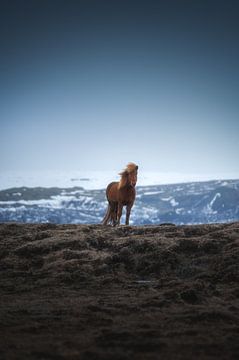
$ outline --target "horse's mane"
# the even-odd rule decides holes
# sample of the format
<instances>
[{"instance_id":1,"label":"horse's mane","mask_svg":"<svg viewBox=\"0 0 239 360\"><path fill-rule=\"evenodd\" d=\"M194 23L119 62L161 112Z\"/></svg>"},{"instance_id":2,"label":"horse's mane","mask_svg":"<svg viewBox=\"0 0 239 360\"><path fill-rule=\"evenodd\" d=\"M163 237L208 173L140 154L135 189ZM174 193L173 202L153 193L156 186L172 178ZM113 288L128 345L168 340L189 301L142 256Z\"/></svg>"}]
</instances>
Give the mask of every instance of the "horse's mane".
<instances>
[{"instance_id":1,"label":"horse's mane","mask_svg":"<svg viewBox=\"0 0 239 360\"><path fill-rule=\"evenodd\" d=\"M138 168L138 166L136 164L132 163L128 163L126 167L123 171L118 174L121 175L121 178L118 185L118 189L122 188L127 185L128 177L129 174L133 172L137 172Z\"/></svg>"}]
</instances>

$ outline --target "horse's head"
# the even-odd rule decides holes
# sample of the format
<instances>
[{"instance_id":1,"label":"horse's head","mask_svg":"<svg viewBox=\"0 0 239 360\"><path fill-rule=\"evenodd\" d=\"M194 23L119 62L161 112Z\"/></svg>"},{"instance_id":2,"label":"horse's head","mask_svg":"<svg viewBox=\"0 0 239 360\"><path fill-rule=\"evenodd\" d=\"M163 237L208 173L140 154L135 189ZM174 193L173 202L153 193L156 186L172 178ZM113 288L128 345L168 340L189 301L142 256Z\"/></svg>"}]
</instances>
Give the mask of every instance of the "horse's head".
<instances>
[{"instance_id":1,"label":"horse's head","mask_svg":"<svg viewBox=\"0 0 239 360\"><path fill-rule=\"evenodd\" d=\"M129 185L135 187L137 182L137 177L138 167L137 165L133 163L129 163L126 168L125 170L120 173L121 177L121 179L119 185L120 188L124 186Z\"/></svg>"},{"instance_id":2,"label":"horse's head","mask_svg":"<svg viewBox=\"0 0 239 360\"><path fill-rule=\"evenodd\" d=\"M135 171L131 172L128 173L128 181L130 185L135 187L137 182L137 168Z\"/></svg>"}]
</instances>

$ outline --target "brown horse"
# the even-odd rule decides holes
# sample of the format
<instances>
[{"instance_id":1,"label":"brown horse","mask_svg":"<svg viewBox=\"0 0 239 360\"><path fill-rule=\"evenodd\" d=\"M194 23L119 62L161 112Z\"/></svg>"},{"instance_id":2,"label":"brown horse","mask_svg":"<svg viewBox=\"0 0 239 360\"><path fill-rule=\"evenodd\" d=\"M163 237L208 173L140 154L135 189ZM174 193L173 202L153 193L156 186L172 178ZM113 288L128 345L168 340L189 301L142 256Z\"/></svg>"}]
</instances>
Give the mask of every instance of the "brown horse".
<instances>
[{"instance_id":1,"label":"brown horse","mask_svg":"<svg viewBox=\"0 0 239 360\"><path fill-rule=\"evenodd\" d=\"M121 178L119 182L113 182L108 185L106 190L106 194L108 202L108 208L106 213L102 222L103 225L107 225L110 221L114 226L120 224L120 218L121 220L123 206L126 206L126 220L125 224L129 226L129 221L131 209L134 203L135 198L136 194L135 188L137 180L137 176L138 166L133 163L129 163L126 168L126 169L122 171L119 175L121 175Z\"/></svg>"}]
</instances>

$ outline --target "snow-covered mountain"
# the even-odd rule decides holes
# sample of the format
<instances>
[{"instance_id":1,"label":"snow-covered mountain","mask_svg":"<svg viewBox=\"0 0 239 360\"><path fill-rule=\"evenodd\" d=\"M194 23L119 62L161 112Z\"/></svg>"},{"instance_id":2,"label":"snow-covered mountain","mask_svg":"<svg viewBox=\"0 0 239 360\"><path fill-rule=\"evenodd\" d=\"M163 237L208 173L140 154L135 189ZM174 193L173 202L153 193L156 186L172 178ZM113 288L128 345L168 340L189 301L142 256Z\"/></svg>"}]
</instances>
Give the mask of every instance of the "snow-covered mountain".
<instances>
[{"instance_id":1,"label":"snow-covered mountain","mask_svg":"<svg viewBox=\"0 0 239 360\"><path fill-rule=\"evenodd\" d=\"M222 181L194 182L177 184L148 186L143 186L137 187L137 198L131 214L131 224L156 224L168 222L178 224L189 224L223 222L229 222L239 220L239 180L224 180ZM80 187L62 188L52 187L50 188L38 187L31 188L27 187L19 187L0 191L0 222L7 222L12 221L37 223L42 222L65 223L100 223L103 217L107 206L104 190L91 190Z\"/></svg>"}]
</instances>

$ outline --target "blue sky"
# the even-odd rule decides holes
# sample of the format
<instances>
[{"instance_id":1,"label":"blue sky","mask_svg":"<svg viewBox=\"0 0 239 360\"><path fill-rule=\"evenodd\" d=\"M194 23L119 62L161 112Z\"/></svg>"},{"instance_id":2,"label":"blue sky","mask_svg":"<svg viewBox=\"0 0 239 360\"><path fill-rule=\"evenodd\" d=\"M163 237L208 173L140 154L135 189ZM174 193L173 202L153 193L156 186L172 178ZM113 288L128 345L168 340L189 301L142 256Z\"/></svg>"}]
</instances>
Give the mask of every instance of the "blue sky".
<instances>
[{"instance_id":1,"label":"blue sky","mask_svg":"<svg viewBox=\"0 0 239 360\"><path fill-rule=\"evenodd\" d=\"M0 170L68 170L103 170L120 168L129 161L134 161L147 171L178 172L205 174L232 173L238 171L239 136L239 48L239 20L237 1L129 1L16 1L6 2L1 7L0 107Z\"/></svg>"}]
</instances>

